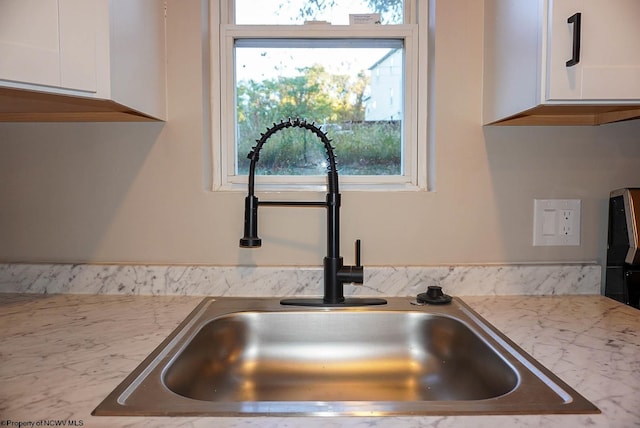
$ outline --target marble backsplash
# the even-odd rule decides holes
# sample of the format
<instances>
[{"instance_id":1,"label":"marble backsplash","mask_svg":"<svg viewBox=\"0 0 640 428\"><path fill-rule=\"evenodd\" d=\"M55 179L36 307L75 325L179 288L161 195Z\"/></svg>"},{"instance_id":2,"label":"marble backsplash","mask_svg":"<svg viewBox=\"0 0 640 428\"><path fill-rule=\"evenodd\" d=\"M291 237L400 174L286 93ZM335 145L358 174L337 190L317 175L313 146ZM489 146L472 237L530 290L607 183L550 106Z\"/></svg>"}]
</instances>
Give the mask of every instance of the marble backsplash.
<instances>
[{"instance_id":1,"label":"marble backsplash","mask_svg":"<svg viewBox=\"0 0 640 428\"><path fill-rule=\"evenodd\" d=\"M0 264L0 293L97 294L146 295L283 296L322 296L323 270L317 267L240 267L161 265L48 264ZM548 264L524 265L468 265L421 267L365 267L365 283L359 286L345 285L345 296L411 296L425 291L428 285L440 285L450 295L534 295L601 294L601 267L596 264Z\"/></svg>"}]
</instances>

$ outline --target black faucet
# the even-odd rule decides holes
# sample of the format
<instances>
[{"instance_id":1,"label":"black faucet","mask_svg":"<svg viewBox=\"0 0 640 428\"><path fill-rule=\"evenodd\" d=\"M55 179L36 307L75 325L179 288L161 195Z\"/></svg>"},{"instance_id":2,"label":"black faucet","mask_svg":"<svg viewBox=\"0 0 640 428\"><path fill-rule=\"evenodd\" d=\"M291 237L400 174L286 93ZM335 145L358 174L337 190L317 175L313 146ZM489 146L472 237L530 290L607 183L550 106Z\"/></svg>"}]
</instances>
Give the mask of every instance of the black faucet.
<instances>
[{"instance_id":1,"label":"black faucet","mask_svg":"<svg viewBox=\"0 0 640 428\"><path fill-rule=\"evenodd\" d=\"M240 247L247 248L256 248L261 246L261 240L258 236L257 229L258 205L269 206L325 207L327 211L327 254L324 258L324 296L320 298L290 298L281 300L281 304L288 305L315 306L361 306L387 304L386 300L374 298L344 298L343 285L347 283L363 284L363 268L360 263L360 241L356 240L356 262L354 266L343 265L343 259L340 255L340 243L339 236L340 228L339 211L341 203L341 196L339 192L338 177L335 157L331 143L326 134L314 124L298 119L288 119L267 129L247 156L251 160L248 179L248 194L245 199L244 235L240 240ZM314 133L323 142L328 158L328 190L325 202L283 201L259 201L254 192L255 182L255 170L259 157L259 153L263 145L272 135L281 130L293 127L303 128Z\"/></svg>"}]
</instances>

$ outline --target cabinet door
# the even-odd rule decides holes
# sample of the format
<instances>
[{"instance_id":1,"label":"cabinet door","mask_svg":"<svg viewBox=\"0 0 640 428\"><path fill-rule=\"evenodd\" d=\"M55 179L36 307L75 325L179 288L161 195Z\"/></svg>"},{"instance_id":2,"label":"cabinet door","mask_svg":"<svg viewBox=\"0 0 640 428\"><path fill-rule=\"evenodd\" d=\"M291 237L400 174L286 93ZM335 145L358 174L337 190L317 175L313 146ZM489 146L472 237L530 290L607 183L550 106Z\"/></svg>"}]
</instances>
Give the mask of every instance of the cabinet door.
<instances>
[{"instance_id":1,"label":"cabinet door","mask_svg":"<svg viewBox=\"0 0 640 428\"><path fill-rule=\"evenodd\" d=\"M546 100L621 101L640 100L640 6L639 0L549 0L547 38L547 69ZM575 36L580 43L579 63L570 66L566 62L572 58ZM567 19L580 12L581 28L577 33L575 23L569 23Z\"/></svg>"},{"instance_id":2,"label":"cabinet door","mask_svg":"<svg viewBox=\"0 0 640 428\"><path fill-rule=\"evenodd\" d=\"M60 87L91 92L97 92L97 31L99 31L99 13L96 1L80 0L59 0L60 44Z\"/></svg>"},{"instance_id":3,"label":"cabinet door","mask_svg":"<svg viewBox=\"0 0 640 428\"><path fill-rule=\"evenodd\" d=\"M95 2L84 0L0 0L0 79L21 84L26 84L93 92L96 90L96 45Z\"/></svg>"},{"instance_id":4,"label":"cabinet door","mask_svg":"<svg viewBox=\"0 0 640 428\"><path fill-rule=\"evenodd\" d=\"M60 82L60 55L58 19L58 0L0 0L0 79L16 82L29 83L52 86L58 86Z\"/></svg>"}]
</instances>

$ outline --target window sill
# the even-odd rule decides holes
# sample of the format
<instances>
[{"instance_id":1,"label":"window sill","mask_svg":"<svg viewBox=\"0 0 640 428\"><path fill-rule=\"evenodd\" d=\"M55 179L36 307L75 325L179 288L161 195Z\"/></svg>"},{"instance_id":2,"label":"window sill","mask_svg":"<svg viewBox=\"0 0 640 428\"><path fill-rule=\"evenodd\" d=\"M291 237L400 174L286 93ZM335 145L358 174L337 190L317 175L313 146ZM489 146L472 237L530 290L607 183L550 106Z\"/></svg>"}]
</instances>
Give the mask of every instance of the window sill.
<instances>
[{"instance_id":1,"label":"window sill","mask_svg":"<svg viewBox=\"0 0 640 428\"><path fill-rule=\"evenodd\" d=\"M352 191L359 192L416 192L427 191L427 189L408 182L390 182L366 183L350 182L349 180L341 179L339 185L341 192L348 192ZM256 179L255 191L259 193L303 192L319 192L324 193L328 190L325 183L312 182L300 183L294 183L290 182L284 183L260 183L258 176ZM229 183L213 187L213 192L247 192L247 183Z\"/></svg>"}]
</instances>

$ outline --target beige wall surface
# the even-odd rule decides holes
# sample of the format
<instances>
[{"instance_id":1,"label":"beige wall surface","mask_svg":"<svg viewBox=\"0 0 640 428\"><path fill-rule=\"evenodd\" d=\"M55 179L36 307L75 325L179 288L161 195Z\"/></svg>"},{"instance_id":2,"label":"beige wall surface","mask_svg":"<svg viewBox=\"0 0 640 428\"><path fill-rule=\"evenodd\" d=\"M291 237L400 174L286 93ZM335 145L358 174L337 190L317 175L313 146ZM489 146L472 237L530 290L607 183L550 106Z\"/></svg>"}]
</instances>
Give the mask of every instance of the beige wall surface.
<instances>
[{"instance_id":1,"label":"beige wall surface","mask_svg":"<svg viewBox=\"0 0 640 428\"><path fill-rule=\"evenodd\" d=\"M257 250L240 249L237 242L242 233L244 193L208 191L209 148L206 77L203 56L202 13L201 0L171 0L168 6L168 76L169 120L165 123L10 123L0 124L0 262L79 262L238 265L320 265L325 249L323 210L279 208L260 210L260 233L264 246ZM351 240L361 238L365 265L427 265L476 263L603 262L606 246L607 202L610 189L640 185L640 120L595 127L481 127L483 2L472 0L441 0L436 2L436 32L434 109L430 112L435 130L435 192L343 192L342 219L342 251L346 262L352 263ZM533 199L574 198L582 200L582 244L575 247L532 247ZM322 199L324 194L308 194L304 199Z\"/></svg>"}]
</instances>

